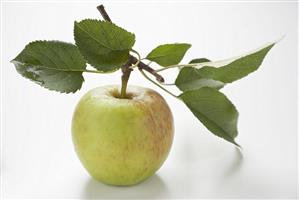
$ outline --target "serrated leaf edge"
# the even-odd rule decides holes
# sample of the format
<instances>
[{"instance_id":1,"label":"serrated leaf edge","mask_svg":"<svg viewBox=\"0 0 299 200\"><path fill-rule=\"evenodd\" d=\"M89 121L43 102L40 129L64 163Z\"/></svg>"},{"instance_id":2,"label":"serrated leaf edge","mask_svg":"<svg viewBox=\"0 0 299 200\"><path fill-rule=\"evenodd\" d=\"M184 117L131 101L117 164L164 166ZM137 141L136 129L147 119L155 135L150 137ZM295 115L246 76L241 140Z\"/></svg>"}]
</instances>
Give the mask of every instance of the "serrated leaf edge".
<instances>
[{"instance_id":1,"label":"serrated leaf edge","mask_svg":"<svg viewBox=\"0 0 299 200\"><path fill-rule=\"evenodd\" d=\"M212 133L216 136L235 145L240 148L242 147L237 143L235 142L235 138L228 135L228 138L232 139L230 140L226 140L225 138L215 134L208 129L195 115L193 111L190 109L188 105L181 97L183 94L184 92L185 94L193 91L195 90L187 90L180 94L178 97L189 109L192 113L204 126L208 131ZM237 120L236 124L238 125L238 121L239 113L234 104L227 98L225 94L221 93L231 104L235 110L237 115ZM226 131L215 123L215 122L204 115L200 112L199 112L202 116L210 121L225 133L226 133ZM204 87L202 88L207 88L212 89L214 88ZM237 127L237 132L236 137L238 134L238 129ZM201 87L200 89L202 89Z\"/></svg>"},{"instance_id":2,"label":"serrated leaf edge","mask_svg":"<svg viewBox=\"0 0 299 200\"><path fill-rule=\"evenodd\" d=\"M123 28L119 26L118 26L112 22L103 21L103 20L94 19L86 18L88 19L84 19L78 22L76 21L75 20L74 25L76 26L86 33L87 34L94 40L101 44L102 45L106 48L111 50L112 51L120 51L129 50L132 48L128 49L129 48L123 49L115 49L108 47L107 46L103 44L83 29L82 28L79 24L79 23L87 21L93 21L103 23L107 23L107 24L109 23L122 30L130 34L134 37L134 42L132 46L134 45L135 41L135 34L131 32L126 30ZM73 30L74 39L77 46L77 42L75 38L75 28Z\"/></svg>"},{"instance_id":3,"label":"serrated leaf edge","mask_svg":"<svg viewBox=\"0 0 299 200\"><path fill-rule=\"evenodd\" d=\"M164 55L152 57L150 57L150 54L156 50L158 48L166 46L176 45L180 45L182 44L188 46L188 48L187 47L186 51L183 56L184 56L187 51L187 50L191 48L192 45L188 43L170 43L166 44L163 44L158 46L151 51L145 58L149 60L155 58L153 59L164 57L169 55Z\"/></svg>"}]
</instances>

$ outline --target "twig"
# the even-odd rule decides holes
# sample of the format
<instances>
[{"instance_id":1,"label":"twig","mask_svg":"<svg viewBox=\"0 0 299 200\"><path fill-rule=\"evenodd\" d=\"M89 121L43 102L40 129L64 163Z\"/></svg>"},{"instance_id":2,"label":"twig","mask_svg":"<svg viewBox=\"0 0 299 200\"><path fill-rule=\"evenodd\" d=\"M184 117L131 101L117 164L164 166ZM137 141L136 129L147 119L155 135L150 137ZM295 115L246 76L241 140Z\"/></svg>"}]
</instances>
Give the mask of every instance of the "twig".
<instances>
[{"instance_id":1,"label":"twig","mask_svg":"<svg viewBox=\"0 0 299 200\"><path fill-rule=\"evenodd\" d=\"M164 82L164 78L160 75L152 68L144 63L140 61L138 65L137 65L139 69L142 69L148 72L154 76L155 76L156 80L163 83ZM103 5L98 5L97 8L101 14L104 19L105 20L111 22L112 22L111 18L110 18L105 9ZM133 64L135 63L139 60L137 58L131 55L130 56L129 60L133 61L132 65Z\"/></svg>"},{"instance_id":2,"label":"twig","mask_svg":"<svg viewBox=\"0 0 299 200\"><path fill-rule=\"evenodd\" d=\"M97 5L97 8L101 14L103 18L107 21L112 22L112 21L106 11L103 5L99 5L98 7Z\"/></svg>"},{"instance_id":3,"label":"twig","mask_svg":"<svg viewBox=\"0 0 299 200\"><path fill-rule=\"evenodd\" d=\"M143 62L139 62L138 67L138 69L142 69L148 72L157 78L156 79L156 80L163 83L164 82L164 78L155 71L155 70L144 63ZM130 57L134 62L135 64L138 61L137 58L133 57L135 56L130 56Z\"/></svg>"}]
</instances>

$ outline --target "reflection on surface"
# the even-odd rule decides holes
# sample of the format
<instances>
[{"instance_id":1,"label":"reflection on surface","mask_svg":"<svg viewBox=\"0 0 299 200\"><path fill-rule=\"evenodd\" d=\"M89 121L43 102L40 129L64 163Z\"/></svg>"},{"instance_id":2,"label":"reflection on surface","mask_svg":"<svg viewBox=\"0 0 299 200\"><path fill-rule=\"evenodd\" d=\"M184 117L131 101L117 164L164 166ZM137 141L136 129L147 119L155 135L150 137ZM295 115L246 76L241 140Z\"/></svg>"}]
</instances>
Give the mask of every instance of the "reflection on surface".
<instances>
[{"instance_id":1,"label":"reflection on surface","mask_svg":"<svg viewBox=\"0 0 299 200\"><path fill-rule=\"evenodd\" d=\"M177 163L177 167L172 166L171 170L165 166L160 172L162 172L164 177L171 177L172 182L164 182L158 175L154 175L147 180L137 185L125 187L112 186L106 185L91 178L87 180L85 185L81 194L81 198L86 199L156 199L176 197L177 198L198 198L200 193L202 197L213 195L214 190L221 191L222 195L229 195L226 197L232 197L231 194L227 194L226 189L227 185L236 184L238 183L238 179L234 179L239 176L242 170L243 162L243 156L241 151L237 147L233 152L231 148L226 152L217 154L213 153L219 156L214 159L205 158L199 162L199 161L195 159L185 162ZM177 190L171 190L168 188L174 188ZM211 190L207 190L207 188L212 188Z\"/></svg>"},{"instance_id":2,"label":"reflection on surface","mask_svg":"<svg viewBox=\"0 0 299 200\"><path fill-rule=\"evenodd\" d=\"M123 186L112 186L106 185L91 178L87 181L86 185L82 194L82 198L97 199L112 199L117 198L121 199L124 198L131 199L135 198L137 199L162 198L167 196L167 187L159 176L155 174L147 180L137 185L125 187Z\"/></svg>"},{"instance_id":3,"label":"reflection on surface","mask_svg":"<svg viewBox=\"0 0 299 200\"><path fill-rule=\"evenodd\" d=\"M235 153L233 157L232 163L231 163L229 168L227 170L224 175L228 177L228 176L232 176L232 175L237 173L241 168L243 163L243 156L242 152L239 148L235 147Z\"/></svg>"}]
</instances>

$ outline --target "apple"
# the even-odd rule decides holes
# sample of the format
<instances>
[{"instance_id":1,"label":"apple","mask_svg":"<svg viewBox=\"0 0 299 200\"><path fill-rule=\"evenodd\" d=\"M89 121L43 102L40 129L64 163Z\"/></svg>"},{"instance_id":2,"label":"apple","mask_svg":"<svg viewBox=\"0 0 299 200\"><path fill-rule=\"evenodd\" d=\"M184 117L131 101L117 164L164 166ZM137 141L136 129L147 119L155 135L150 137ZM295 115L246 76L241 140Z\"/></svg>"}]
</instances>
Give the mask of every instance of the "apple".
<instances>
[{"instance_id":1,"label":"apple","mask_svg":"<svg viewBox=\"0 0 299 200\"><path fill-rule=\"evenodd\" d=\"M72 122L72 137L76 153L84 166L93 178L110 185L133 185L145 180L156 172L161 166L166 159L172 145L174 130L173 116L169 107L161 95L151 89L134 86L128 86L127 91L127 98L123 99L119 98L119 86L113 85L95 88L91 90L81 98L74 112Z\"/></svg>"}]
</instances>

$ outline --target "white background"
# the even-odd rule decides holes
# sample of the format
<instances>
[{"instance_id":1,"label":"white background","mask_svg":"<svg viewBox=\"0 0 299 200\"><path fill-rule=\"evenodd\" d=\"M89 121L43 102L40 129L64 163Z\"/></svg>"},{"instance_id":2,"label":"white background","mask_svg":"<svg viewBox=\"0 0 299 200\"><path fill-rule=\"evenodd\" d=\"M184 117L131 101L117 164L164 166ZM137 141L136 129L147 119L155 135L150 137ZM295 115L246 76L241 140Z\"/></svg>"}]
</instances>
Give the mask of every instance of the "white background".
<instances>
[{"instance_id":1,"label":"white background","mask_svg":"<svg viewBox=\"0 0 299 200\"><path fill-rule=\"evenodd\" d=\"M256 48L268 42L274 41L284 35L287 36L270 51L259 70L244 79L227 86L223 91L234 103L240 113L238 142L243 148L242 153L228 143L214 136L206 130L183 104L144 80L137 71L133 73L130 83L153 88L160 92L166 99L173 111L176 129L174 142L169 157L157 174L141 184L131 187L113 187L104 185L91 179L77 158L72 145L70 129L70 124L73 110L80 97L90 89L102 85L120 82L120 72L106 75L85 74L85 84L79 92L67 95L49 91L20 76L9 61L15 57L29 41L40 39L53 39L73 42L73 21L88 18L101 18L96 8L97 3L7 3L3 4L2 49L2 111L2 176L4 197L53 198L238 198L294 198L297 194L297 50L297 3L216 3L174 2L156 3L119 2L115 3L105 2L105 6L113 21L119 25L136 34L137 41L135 47L143 56L160 43L186 42L194 44L185 57L184 62L197 57L205 57L215 60L235 56ZM174 80L177 70L165 74L168 82Z\"/></svg>"}]
</instances>

